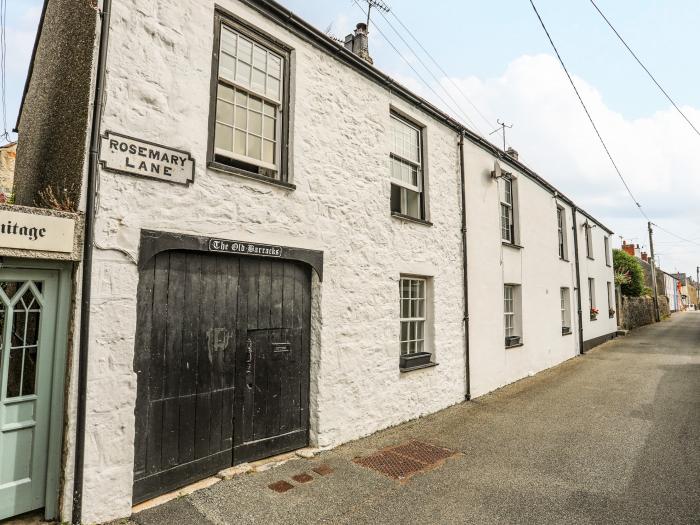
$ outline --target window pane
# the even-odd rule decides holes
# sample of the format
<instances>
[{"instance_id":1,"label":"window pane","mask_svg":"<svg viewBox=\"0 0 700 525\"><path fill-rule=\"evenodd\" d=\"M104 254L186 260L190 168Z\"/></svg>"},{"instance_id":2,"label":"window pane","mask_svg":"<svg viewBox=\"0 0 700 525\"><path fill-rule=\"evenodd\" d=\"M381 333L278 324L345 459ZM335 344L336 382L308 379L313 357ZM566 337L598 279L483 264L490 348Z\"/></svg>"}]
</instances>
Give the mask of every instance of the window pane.
<instances>
[{"instance_id":1,"label":"window pane","mask_svg":"<svg viewBox=\"0 0 700 525\"><path fill-rule=\"evenodd\" d=\"M248 132L253 133L257 135L262 135L262 114L256 112L250 111L248 115Z\"/></svg>"},{"instance_id":2,"label":"window pane","mask_svg":"<svg viewBox=\"0 0 700 525\"><path fill-rule=\"evenodd\" d=\"M234 135L235 138L234 143L234 150L233 148L234 153L242 155L246 154L246 133L237 129Z\"/></svg>"},{"instance_id":3,"label":"window pane","mask_svg":"<svg viewBox=\"0 0 700 525\"><path fill-rule=\"evenodd\" d=\"M233 131L231 127L225 126L221 124L217 124L215 134L215 147L229 151L232 151L233 137Z\"/></svg>"},{"instance_id":4,"label":"window pane","mask_svg":"<svg viewBox=\"0 0 700 525\"><path fill-rule=\"evenodd\" d=\"M280 85L281 85L279 80L272 77L268 77L267 82L267 90L266 92L267 96L274 98L279 100L281 98L280 93Z\"/></svg>"},{"instance_id":5,"label":"window pane","mask_svg":"<svg viewBox=\"0 0 700 525\"><path fill-rule=\"evenodd\" d=\"M266 61L267 51L263 48L255 44L253 52L253 66L256 68L264 71L266 68Z\"/></svg>"},{"instance_id":6,"label":"window pane","mask_svg":"<svg viewBox=\"0 0 700 525\"><path fill-rule=\"evenodd\" d=\"M252 64L252 53L253 43L239 36L238 41L237 56L238 60L246 63L247 64Z\"/></svg>"},{"instance_id":7,"label":"window pane","mask_svg":"<svg viewBox=\"0 0 700 525\"><path fill-rule=\"evenodd\" d=\"M266 140L263 143L263 158L262 160L268 163L273 164L275 163L275 143L270 141Z\"/></svg>"},{"instance_id":8,"label":"window pane","mask_svg":"<svg viewBox=\"0 0 700 525\"><path fill-rule=\"evenodd\" d=\"M253 69L252 74L251 87L256 91L261 93L265 93L265 73L257 69Z\"/></svg>"},{"instance_id":9,"label":"window pane","mask_svg":"<svg viewBox=\"0 0 700 525\"><path fill-rule=\"evenodd\" d=\"M247 155L255 159L262 159L262 146L260 138L249 134L248 139Z\"/></svg>"},{"instance_id":10,"label":"window pane","mask_svg":"<svg viewBox=\"0 0 700 525\"><path fill-rule=\"evenodd\" d=\"M35 379L36 373L37 347L25 349L21 394L23 396L35 394Z\"/></svg>"},{"instance_id":11,"label":"window pane","mask_svg":"<svg viewBox=\"0 0 700 525\"><path fill-rule=\"evenodd\" d=\"M219 84L218 89L218 98L232 103L234 100L234 90L231 88L222 84Z\"/></svg>"},{"instance_id":12,"label":"window pane","mask_svg":"<svg viewBox=\"0 0 700 525\"><path fill-rule=\"evenodd\" d=\"M410 297L410 283L408 279L401 279L400 283L401 291L401 297L405 298Z\"/></svg>"},{"instance_id":13,"label":"window pane","mask_svg":"<svg viewBox=\"0 0 700 525\"><path fill-rule=\"evenodd\" d=\"M217 102L217 106L216 121L223 122L229 124L233 124L233 104L220 100Z\"/></svg>"},{"instance_id":14,"label":"window pane","mask_svg":"<svg viewBox=\"0 0 700 525\"><path fill-rule=\"evenodd\" d=\"M222 53L220 58L219 67L219 75L223 78L230 80L235 79L235 70L236 61L234 57L227 55L229 54Z\"/></svg>"},{"instance_id":15,"label":"window pane","mask_svg":"<svg viewBox=\"0 0 700 525\"><path fill-rule=\"evenodd\" d=\"M269 75L277 79L281 79L281 59L273 54L269 54L268 59L268 71Z\"/></svg>"},{"instance_id":16,"label":"window pane","mask_svg":"<svg viewBox=\"0 0 700 525\"><path fill-rule=\"evenodd\" d=\"M224 27L221 32L221 49L226 52L230 54L235 56L236 50L236 33Z\"/></svg>"},{"instance_id":17,"label":"window pane","mask_svg":"<svg viewBox=\"0 0 700 525\"><path fill-rule=\"evenodd\" d=\"M402 188L402 213L409 216L417 218L421 218L420 193L404 188Z\"/></svg>"},{"instance_id":18,"label":"window pane","mask_svg":"<svg viewBox=\"0 0 700 525\"><path fill-rule=\"evenodd\" d=\"M248 105L249 109L259 112L262 112L262 100L256 97L255 97L250 96L249 99Z\"/></svg>"},{"instance_id":19,"label":"window pane","mask_svg":"<svg viewBox=\"0 0 700 525\"><path fill-rule=\"evenodd\" d=\"M235 127L240 128L238 129L246 130L248 125L247 124L247 110L240 106L236 106L235 119Z\"/></svg>"},{"instance_id":20,"label":"window pane","mask_svg":"<svg viewBox=\"0 0 700 525\"><path fill-rule=\"evenodd\" d=\"M21 390L21 380L22 366L23 348L14 348L10 350L6 391L6 397L16 397L20 396Z\"/></svg>"},{"instance_id":21,"label":"window pane","mask_svg":"<svg viewBox=\"0 0 700 525\"><path fill-rule=\"evenodd\" d=\"M242 91L238 90L236 92L236 104L246 107L247 105L247 100L248 98L246 93Z\"/></svg>"},{"instance_id":22,"label":"window pane","mask_svg":"<svg viewBox=\"0 0 700 525\"><path fill-rule=\"evenodd\" d=\"M401 302L401 313L400 311L401 318L406 318L410 317L410 300L406 299L402 299Z\"/></svg>"},{"instance_id":23,"label":"window pane","mask_svg":"<svg viewBox=\"0 0 700 525\"><path fill-rule=\"evenodd\" d=\"M236 81L246 86L250 85L251 66L239 61L237 65L236 77Z\"/></svg>"},{"instance_id":24,"label":"window pane","mask_svg":"<svg viewBox=\"0 0 700 525\"><path fill-rule=\"evenodd\" d=\"M263 120L263 137L264 137L270 140L275 140L275 120L273 117L265 116Z\"/></svg>"}]
</instances>

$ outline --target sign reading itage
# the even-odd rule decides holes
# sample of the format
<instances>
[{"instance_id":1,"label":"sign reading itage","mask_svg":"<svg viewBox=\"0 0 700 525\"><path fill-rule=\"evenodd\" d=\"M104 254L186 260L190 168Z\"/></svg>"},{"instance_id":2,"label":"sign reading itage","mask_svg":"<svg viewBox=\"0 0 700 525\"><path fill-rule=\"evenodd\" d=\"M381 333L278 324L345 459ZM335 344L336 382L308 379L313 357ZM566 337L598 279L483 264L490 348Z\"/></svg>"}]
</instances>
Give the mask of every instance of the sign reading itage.
<instances>
[{"instance_id":1,"label":"sign reading itage","mask_svg":"<svg viewBox=\"0 0 700 525\"><path fill-rule=\"evenodd\" d=\"M108 131L101 139L100 162L104 169L129 174L158 179L179 184L187 185L194 180L194 161L189 153L133 138Z\"/></svg>"},{"instance_id":2,"label":"sign reading itage","mask_svg":"<svg viewBox=\"0 0 700 525\"><path fill-rule=\"evenodd\" d=\"M5 248L28 250L72 253L74 245L75 220L67 218L0 210L0 247Z\"/></svg>"}]
</instances>

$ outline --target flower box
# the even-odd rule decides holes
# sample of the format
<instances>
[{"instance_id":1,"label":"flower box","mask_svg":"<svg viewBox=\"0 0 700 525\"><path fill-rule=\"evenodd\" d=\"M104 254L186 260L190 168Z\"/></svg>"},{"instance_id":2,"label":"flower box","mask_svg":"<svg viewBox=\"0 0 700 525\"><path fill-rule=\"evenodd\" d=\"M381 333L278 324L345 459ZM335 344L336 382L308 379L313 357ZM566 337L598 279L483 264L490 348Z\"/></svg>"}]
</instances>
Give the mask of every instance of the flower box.
<instances>
[{"instance_id":1,"label":"flower box","mask_svg":"<svg viewBox=\"0 0 700 525\"><path fill-rule=\"evenodd\" d=\"M563 326L562 329L562 335L567 335L571 333L571 327Z\"/></svg>"},{"instance_id":2,"label":"flower box","mask_svg":"<svg viewBox=\"0 0 700 525\"><path fill-rule=\"evenodd\" d=\"M431 360L432 354L428 352L422 352L418 353L408 354L400 356L400 369L408 369L429 364L430 364Z\"/></svg>"},{"instance_id":3,"label":"flower box","mask_svg":"<svg viewBox=\"0 0 700 525\"><path fill-rule=\"evenodd\" d=\"M506 347L514 346L520 344L520 340L521 340L520 336L509 336L505 338L505 343Z\"/></svg>"}]
</instances>

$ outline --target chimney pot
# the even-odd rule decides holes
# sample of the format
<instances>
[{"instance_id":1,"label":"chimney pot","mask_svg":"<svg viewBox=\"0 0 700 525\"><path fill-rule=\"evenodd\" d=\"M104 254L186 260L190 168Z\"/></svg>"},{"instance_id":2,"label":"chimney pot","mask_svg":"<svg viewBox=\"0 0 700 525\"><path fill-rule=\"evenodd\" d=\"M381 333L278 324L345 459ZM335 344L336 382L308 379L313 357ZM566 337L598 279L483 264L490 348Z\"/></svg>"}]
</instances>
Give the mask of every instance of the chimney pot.
<instances>
[{"instance_id":1,"label":"chimney pot","mask_svg":"<svg viewBox=\"0 0 700 525\"><path fill-rule=\"evenodd\" d=\"M351 51L359 57L373 65L373 61L368 52L368 32L366 23L357 23L354 34L347 35L345 38L344 43L345 48Z\"/></svg>"},{"instance_id":2,"label":"chimney pot","mask_svg":"<svg viewBox=\"0 0 700 525\"><path fill-rule=\"evenodd\" d=\"M507 154L516 160L518 160L518 156L519 157L518 151L511 147L510 147L506 150L506 154Z\"/></svg>"}]
</instances>

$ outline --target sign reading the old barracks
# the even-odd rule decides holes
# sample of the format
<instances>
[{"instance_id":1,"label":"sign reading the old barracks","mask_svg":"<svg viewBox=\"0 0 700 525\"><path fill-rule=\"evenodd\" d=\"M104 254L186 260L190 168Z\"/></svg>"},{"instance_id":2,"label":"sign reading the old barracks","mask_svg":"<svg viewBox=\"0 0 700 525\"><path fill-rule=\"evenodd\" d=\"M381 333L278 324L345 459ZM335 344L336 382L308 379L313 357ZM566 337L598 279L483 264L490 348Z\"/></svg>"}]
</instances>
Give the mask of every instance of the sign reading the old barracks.
<instances>
[{"instance_id":1,"label":"sign reading the old barracks","mask_svg":"<svg viewBox=\"0 0 700 525\"><path fill-rule=\"evenodd\" d=\"M108 131L101 139L100 162L104 169L134 175L142 176L175 183L186 185L194 181L194 161L189 153Z\"/></svg>"},{"instance_id":2,"label":"sign reading the old barracks","mask_svg":"<svg viewBox=\"0 0 700 525\"><path fill-rule=\"evenodd\" d=\"M222 252L238 254L274 257L282 257L282 248L277 246L239 241L234 241L218 239L209 239L209 251Z\"/></svg>"}]
</instances>

